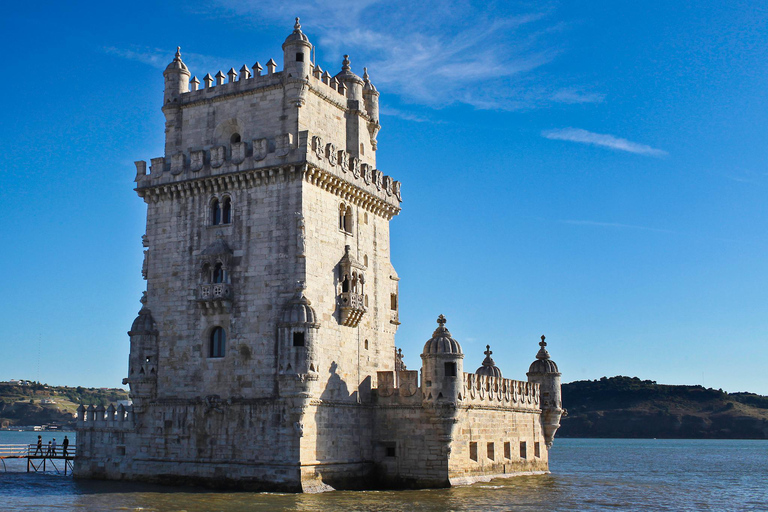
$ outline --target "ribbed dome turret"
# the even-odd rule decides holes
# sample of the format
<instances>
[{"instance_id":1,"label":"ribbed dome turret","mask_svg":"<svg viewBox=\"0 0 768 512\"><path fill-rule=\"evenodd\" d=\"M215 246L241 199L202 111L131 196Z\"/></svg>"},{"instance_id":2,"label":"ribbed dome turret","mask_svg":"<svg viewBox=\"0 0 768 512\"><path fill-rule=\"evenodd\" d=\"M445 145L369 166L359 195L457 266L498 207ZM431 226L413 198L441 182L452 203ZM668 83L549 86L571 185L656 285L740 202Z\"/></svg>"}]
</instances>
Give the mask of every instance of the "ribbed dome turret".
<instances>
[{"instance_id":1,"label":"ribbed dome turret","mask_svg":"<svg viewBox=\"0 0 768 512\"><path fill-rule=\"evenodd\" d=\"M180 51L180 47L178 47L174 58L172 62L166 67L165 72L184 72L189 75L189 71L186 65L182 62Z\"/></svg>"},{"instance_id":2,"label":"ribbed dome turret","mask_svg":"<svg viewBox=\"0 0 768 512\"><path fill-rule=\"evenodd\" d=\"M138 335L152 335L157 334L156 326L150 310L146 306L147 301L146 292L144 292L140 301L142 305L137 317L132 324L130 331L128 332L129 336Z\"/></svg>"},{"instance_id":3,"label":"ribbed dome turret","mask_svg":"<svg viewBox=\"0 0 768 512\"><path fill-rule=\"evenodd\" d=\"M364 85L364 81L357 75L353 72L351 70L349 55L344 55L342 66L342 71L334 76L338 81L354 82L360 85Z\"/></svg>"},{"instance_id":4,"label":"ribbed dome turret","mask_svg":"<svg viewBox=\"0 0 768 512\"><path fill-rule=\"evenodd\" d=\"M368 94L377 93L378 96L378 92L376 88L370 80L368 75L367 68L364 68L363 83L364 81L364 94Z\"/></svg>"},{"instance_id":5,"label":"ribbed dome turret","mask_svg":"<svg viewBox=\"0 0 768 512\"><path fill-rule=\"evenodd\" d=\"M492 352L489 345L487 345L486 348L487 349L484 353L486 356L482 363L482 366L477 369L475 373L478 375L483 375L502 378L502 374L501 370L496 366L491 356Z\"/></svg>"},{"instance_id":6,"label":"ribbed dome turret","mask_svg":"<svg viewBox=\"0 0 768 512\"><path fill-rule=\"evenodd\" d=\"M295 20L294 31L287 37L283 44L283 49L285 49L285 46L291 44L295 44L297 43L306 46L310 46L308 38L301 30L301 27L298 16Z\"/></svg>"},{"instance_id":7,"label":"ribbed dome turret","mask_svg":"<svg viewBox=\"0 0 768 512\"><path fill-rule=\"evenodd\" d=\"M550 355L546 349L547 344L545 341L545 336L541 335L540 349L536 356L536 361L533 362L529 368L528 373L559 373L559 370L555 362L550 359Z\"/></svg>"},{"instance_id":8,"label":"ribbed dome turret","mask_svg":"<svg viewBox=\"0 0 768 512\"><path fill-rule=\"evenodd\" d=\"M459 355L463 354L461 347L458 341L452 338L451 334L445 326L446 320L442 313L437 320L439 327L435 330L431 339L426 342L423 351L423 355L436 354L455 354Z\"/></svg>"},{"instance_id":9,"label":"ribbed dome turret","mask_svg":"<svg viewBox=\"0 0 768 512\"><path fill-rule=\"evenodd\" d=\"M294 298L287 304L282 313L281 318L281 324L288 325L309 325L315 327L319 327L317 320L316 314L309 300L303 295L303 289L300 289Z\"/></svg>"}]
</instances>

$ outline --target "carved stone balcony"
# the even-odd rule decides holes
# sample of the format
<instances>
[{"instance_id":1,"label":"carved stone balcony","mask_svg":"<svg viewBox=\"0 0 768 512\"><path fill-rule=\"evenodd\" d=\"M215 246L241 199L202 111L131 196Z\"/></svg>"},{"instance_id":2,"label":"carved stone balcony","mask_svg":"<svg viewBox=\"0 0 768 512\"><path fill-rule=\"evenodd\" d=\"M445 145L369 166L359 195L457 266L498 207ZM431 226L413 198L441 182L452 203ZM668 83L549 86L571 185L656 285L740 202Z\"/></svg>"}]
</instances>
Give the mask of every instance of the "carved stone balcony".
<instances>
[{"instance_id":1,"label":"carved stone balcony","mask_svg":"<svg viewBox=\"0 0 768 512\"><path fill-rule=\"evenodd\" d=\"M201 306L204 312L225 312L230 310L233 295L231 284L225 283L214 283L212 284L202 284L200 287L198 302Z\"/></svg>"},{"instance_id":2,"label":"carved stone balcony","mask_svg":"<svg viewBox=\"0 0 768 512\"><path fill-rule=\"evenodd\" d=\"M365 311L365 300L362 294L351 292L342 292L339 297L341 316L341 321L344 326L357 327Z\"/></svg>"}]
</instances>

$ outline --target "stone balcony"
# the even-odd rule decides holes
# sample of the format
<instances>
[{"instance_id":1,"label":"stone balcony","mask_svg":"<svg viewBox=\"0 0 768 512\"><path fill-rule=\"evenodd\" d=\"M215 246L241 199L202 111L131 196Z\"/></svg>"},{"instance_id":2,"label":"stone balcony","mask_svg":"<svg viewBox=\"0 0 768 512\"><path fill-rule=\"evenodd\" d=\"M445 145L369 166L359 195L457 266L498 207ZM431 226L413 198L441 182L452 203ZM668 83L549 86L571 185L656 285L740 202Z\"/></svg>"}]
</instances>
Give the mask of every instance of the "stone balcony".
<instances>
[{"instance_id":1,"label":"stone balcony","mask_svg":"<svg viewBox=\"0 0 768 512\"><path fill-rule=\"evenodd\" d=\"M365 300L364 295L352 292L342 292L339 299L341 314L341 323L346 326L357 327L362 317L366 310L365 305Z\"/></svg>"},{"instance_id":2,"label":"stone balcony","mask_svg":"<svg viewBox=\"0 0 768 512\"><path fill-rule=\"evenodd\" d=\"M232 289L232 285L228 283L215 283L211 284L201 284L197 301L205 312L225 312L230 310L233 294Z\"/></svg>"}]
</instances>

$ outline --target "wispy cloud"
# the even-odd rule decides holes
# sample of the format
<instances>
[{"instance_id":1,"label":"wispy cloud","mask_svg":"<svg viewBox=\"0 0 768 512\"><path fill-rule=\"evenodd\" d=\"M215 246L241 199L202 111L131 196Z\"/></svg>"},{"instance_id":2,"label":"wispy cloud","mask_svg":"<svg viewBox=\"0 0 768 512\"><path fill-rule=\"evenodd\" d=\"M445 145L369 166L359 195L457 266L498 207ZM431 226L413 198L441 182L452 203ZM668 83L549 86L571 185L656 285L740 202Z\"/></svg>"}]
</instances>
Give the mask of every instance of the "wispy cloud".
<instances>
[{"instance_id":1,"label":"wispy cloud","mask_svg":"<svg viewBox=\"0 0 768 512\"><path fill-rule=\"evenodd\" d=\"M528 109L557 104L602 102L602 94L587 91L558 77L539 72L564 52L566 25L553 19L554 9L546 4L515 11L508 2L461 0L457 1L429 0L414 2L403 0L299 0L289 3L278 0L218 0L217 6L206 13L214 17L236 16L241 20L254 19L261 23L281 23L289 30L293 15L300 15L304 30L318 49L318 62L332 70L340 66L342 54L351 53L353 67L367 65L373 82L390 94L397 94L404 102L438 108L457 103L468 104L480 109L509 110Z\"/></svg>"},{"instance_id":2,"label":"wispy cloud","mask_svg":"<svg viewBox=\"0 0 768 512\"><path fill-rule=\"evenodd\" d=\"M632 153L657 157L667 156L667 152L647 145L634 142L608 134L600 134L577 128L565 128L542 131L542 136L549 139L570 141L575 142L589 144Z\"/></svg>"},{"instance_id":3,"label":"wispy cloud","mask_svg":"<svg viewBox=\"0 0 768 512\"><path fill-rule=\"evenodd\" d=\"M585 226L602 227L618 229L627 229L648 231L666 233L675 233L672 230L635 225L611 222L604 222L585 220L575 220L571 219L569 220L558 221L565 224Z\"/></svg>"},{"instance_id":4,"label":"wispy cloud","mask_svg":"<svg viewBox=\"0 0 768 512\"><path fill-rule=\"evenodd\" d=\"M111 46L101 48L105 53L129 60L139 62L160 69L165 69L168 64L173 60L175 48L167 49L163 49L143 47L122 48ZM184 62L192 69L213 70L228 69L232 66L227 66L227 60L218 57L188 52L184 52L182 48L183 58Z\"/></svg>"},{"instance_id":5,"label":"wispy cloud","mask_svg":"<svg viewBox=\"0 0 768 512\"><path fill-rule=\"evenodd\" d=\"M410 112L386 106L382 106L380 109L380 114L386 116L397 117L409 121L421 123L426 123L443 124L445 121L432 119L428 117Z\"/></svg>"}]
</instances>

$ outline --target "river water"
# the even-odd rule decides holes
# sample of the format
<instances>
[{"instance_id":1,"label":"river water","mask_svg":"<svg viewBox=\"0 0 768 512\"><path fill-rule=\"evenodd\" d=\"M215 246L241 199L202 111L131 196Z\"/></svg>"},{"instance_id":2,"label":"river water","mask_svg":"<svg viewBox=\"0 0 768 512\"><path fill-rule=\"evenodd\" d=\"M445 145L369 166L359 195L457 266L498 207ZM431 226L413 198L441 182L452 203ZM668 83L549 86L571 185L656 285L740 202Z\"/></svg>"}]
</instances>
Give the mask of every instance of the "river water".
<instances>
[{"instance_id":1,"label":"river water","mask_svg":"<svg viewBox=\"0 0 768 512\"><path fill-rule=\"evenodd\" d=\"M768 441L556 439L550 458L550 475L518 477L451 489L412 491L333 492L311 495L211 491L116 482L87 482L52 474L26 474L23 461L8 465L8 472L0 472L0 511L79 511L83 512L126 511L158 512L261 511L279 510L328 512L337 510L386 512L391 511L564 511L631 510L666 511L701 510L719 511L768 510ZM0 444L35 442L38 433L0 432ZM42 433L46 444L54 436L60 444L64 433Z\"/></svg>"}]
</instances>

